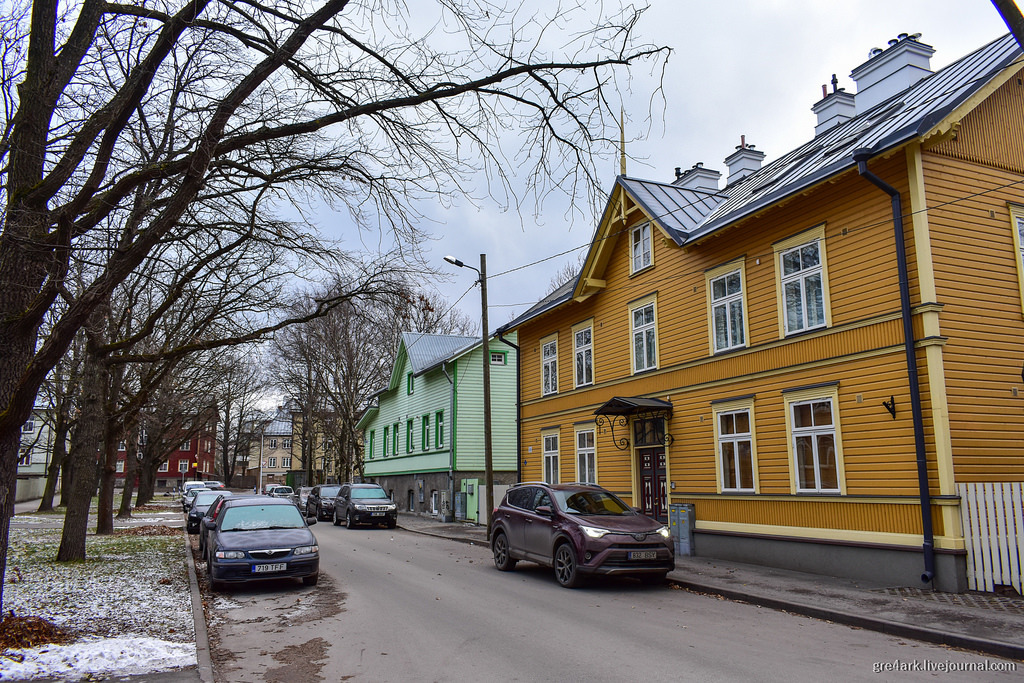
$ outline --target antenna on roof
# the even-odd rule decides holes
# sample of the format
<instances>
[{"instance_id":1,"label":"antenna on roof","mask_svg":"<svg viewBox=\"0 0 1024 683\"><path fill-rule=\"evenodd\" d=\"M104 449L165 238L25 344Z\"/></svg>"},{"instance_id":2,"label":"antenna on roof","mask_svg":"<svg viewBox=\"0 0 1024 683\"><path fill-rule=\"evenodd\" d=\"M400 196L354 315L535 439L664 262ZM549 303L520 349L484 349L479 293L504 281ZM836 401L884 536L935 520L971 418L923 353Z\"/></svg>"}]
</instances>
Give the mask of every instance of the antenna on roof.
<instances>
[{"instance_id":1,"label":"antenna on roof","mask_svg":"<svg viewBox=\"0 0 1024 683\"><path fill-rule=\"evenodd\" d=\"M620 107L620 120L619 124L620 130L620 175L626 176L626 156L625 145L624 122L624 107Z\"/></svg>"}]
</instances>

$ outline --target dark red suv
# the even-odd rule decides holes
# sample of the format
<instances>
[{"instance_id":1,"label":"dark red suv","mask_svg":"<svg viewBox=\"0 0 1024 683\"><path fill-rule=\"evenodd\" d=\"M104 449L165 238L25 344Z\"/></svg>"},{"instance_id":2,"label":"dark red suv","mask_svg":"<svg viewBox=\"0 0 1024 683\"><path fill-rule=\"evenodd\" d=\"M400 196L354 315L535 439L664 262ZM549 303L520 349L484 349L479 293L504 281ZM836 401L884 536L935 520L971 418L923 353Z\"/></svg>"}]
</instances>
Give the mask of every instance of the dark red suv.
<instances>
[{"instance_id":1,"label":"dark red suv","mask_svg":"<svg viewBox=\"0 0 1024 683\"><path fill-rule=\"evenodd\" d=\"M495 565L501 571L513 570L518 560L527 560L553 567L556 578L561 585L570 588L577 586L585 575L634 575L651 582L661 582L674 567L674 551L668 527L635 511L612 493L596 485L571 484L522 483L512 486L494 512L490 539Z\"/></svg>"}]
</instances>

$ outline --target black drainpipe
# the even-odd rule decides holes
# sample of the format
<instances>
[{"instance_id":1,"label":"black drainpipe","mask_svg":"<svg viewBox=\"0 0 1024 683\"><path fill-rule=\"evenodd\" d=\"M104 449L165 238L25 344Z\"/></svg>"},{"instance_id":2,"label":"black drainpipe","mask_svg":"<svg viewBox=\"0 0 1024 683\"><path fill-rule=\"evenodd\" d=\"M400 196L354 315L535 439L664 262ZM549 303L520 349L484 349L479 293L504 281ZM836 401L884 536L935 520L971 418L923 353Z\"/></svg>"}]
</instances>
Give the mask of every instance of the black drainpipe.
<instances>
[{"instance_id":1,"label":"black drainpipe","mask_svg":"<svg viewBox=\"0 0 1024 683\"><path fill-rule=\"evenodd\" d=\"M499 329L496 334L498 340L515 349L516 353L517 376L516 385L517 390L516 403L516 464L517 482L522 481L521 432L521 387L520 356L520 347L501 336L503 331Z\"/></svg>"},{"instance_id":2,"label":"black drainpipe","mask_svg":"<svg viewBox=\"0 0 1024 683\"><path fill-rule=\"evenodd\" d=\"M920 576L923 583L930 583L935 577L934 541L931 512L931 498L929 489L921 399L912 325L909 285L900 193L867 169L867 161L873 154L872 149L860 148L853 151L853 159L857 162L859 174L891 197L894 227L906 361L911 398L923 533L924 573Z\"/></svg>"}]
</instances>

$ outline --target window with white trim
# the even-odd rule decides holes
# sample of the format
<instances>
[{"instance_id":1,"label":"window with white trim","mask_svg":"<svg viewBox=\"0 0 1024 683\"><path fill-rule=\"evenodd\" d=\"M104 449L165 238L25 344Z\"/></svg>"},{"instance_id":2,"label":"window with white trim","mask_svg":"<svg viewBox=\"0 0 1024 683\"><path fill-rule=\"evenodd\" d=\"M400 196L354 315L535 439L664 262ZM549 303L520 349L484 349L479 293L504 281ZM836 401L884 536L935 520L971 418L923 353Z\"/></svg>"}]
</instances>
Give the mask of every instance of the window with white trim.
<instances>
[{"instance_id":1,"label":"window with white trim","mask_svg":"<svg viewBox=\"0 0 1024 683\"><path fill-rule=\"evenodd\" d=\"M33 419L29 419L23 424L22 428L22 432L28 433L34 431L35 427Z\"/></svg>"},{"instance_id":2,"label":"window with white trim","mask_svg":"<svg viewBox=\"0 0 1024 683\"><path fill-rule=\"evenodd\" d=\"M277 448L277 439L275 438L271 438L268 442L268 447L271 448Z\"/></svg>"},{"instance_id":3,"label":"window with white trim","mask_svg":"<svg viewBox=\"0 0 1024 683\"><path fill-rule=\"evenodd\" d=\"M29 447L25 447L20 449L19 453L19 457L18 466L28 466L32 464L32 449Z\"/></svg>"},{"instance_id":4,"label":"window with white trim","mask_svg":"<svg viewBox=\"0 0 1024 683\"><path fill-rule=\"evenodd\" d=\"M1024 207L1020 206L1010 205L1009 207L1011 216L1012 238L1017 254L1017 266L1018 282L1022 307L1024 307Z\"/></svg>"},{"instance_id":5,"label":"window with white trim","mask_svg":"<svg viewBox=\"0 0 1024 683\"><path fill-rule=\"evenodd\" d=\"M506 365L506 353L501 352L490 351L490 365Z\"/></svg>"},{"instance_id":6,"label":"window with white trim","mask_svg":"<svg viewBox=\"0 0 1024 683\"><path fill-rule=\"evenodd\" d=\"M185 451L189 451L191 448L191 440L187 440L181 444L179 451L180 450Z\"/></svg>"},{"instance_id":7,"label":"window with white trim","mask_svg":"<svg viewBox=\"0 0 1024 683\"><path fill-rule=\"evenodd\" d=\"M368 459L372 459L374 456L375 430L371 430L368 437L366 450Z\"/></svg>"},{"instance_id":8,"label":"window with white trim","mask_svg":"<svg viewBox=\"0 0 1024 683\"><path fill-rule=\"evenodd\" d=\"M382 454L385 458L389 455L389 448L390 426L384 426L383 431L383 443Z\"/></svg>"},{"instance_id":9,"label":"window with white trim","mask_svg":"<svg viewBox=\"0 0 1024 683\"><path fill-rule=\"evenodd\" d=\"M575 377L575 387L594 384L592 326L587 326L574 331Z\"/></svg>"},{"instance_id":10,"label":"window with white trim","mask_svg":"<svg viewBox=\"0 0 1024 683\"><path fill-rule=\"evenodd\" d=\"M123 473L125 470L125 461L121 460L118 460L116 464L116 468L115 468L117 473Z\"/></svg>"},{"instance_id":11,"label":"window with white trim","mask_svg":"<svg viewBox=\"0 0 1024 683\"><path fill-rule=\"evenodd\" d=\"M430 437L430 429L429 414L421 416L421 448L424 452L429 449Z\"/></svg>"},{"instance_id":12,"label":"window with white trim","mask_svg":"<svg viewBox=\"0 0 1024 683\"><path fill-rule=\"evenodd\" d=\"M779 261L784 309L785 334L826 326L822 260L819 240L815 240L780 252Z\"/></svg>"},{"instance_id":13,"label":"window with white trim","mask_svg":"<svg viewBox=\"0 0 1024 683\"><path fill-rule=\"evenodd\" d=\"M287 469L292 467L291 466L291 462L292 458L290 457L282 457L281 462L282 467Z\"/></svg>"},{"instance_id":14,"label":"window with white trim","mask_svg":"<svg viewBox=\"0 0 1024 683\"><path fill-rule=\"evenodd\" d=\"M435 448L442 448L444 445L444 414L442 410L435 413Z\"/></svg>"},{"instance_id":15,"label":"window with white trim","mask_svg":"<svg viewBox=\"0 0 1024 683\"><path fill-rule=\"evenodd\" d=\"M651 265L652 261L651 240L651 227L649 222L645 222L631 229L631 272L635 273Z\"/></svg>"},{"instance_id":16,"label":"window with white trim","mask_svg":"<svg viewBox=\"0 0 1024 683\"><path fill-rule=\"evenodd\" d=\"M711 313L714 351L718 352L745 346L745 337L742 272L738 269L710 280Z\"/></svg>"},{"instance_id":17,"label":"window with white trim","mask_svg":"<svg viewBox=\"0 0 1024 683\"><path fill-rule=\"evenodd\" d=\"M275 457L269 457L268 460L268 465L266 465L270 468L276 468L277 466L277 458Z\"/></svg>"},{"instance_id":18,"label":"window with white trim","mask_svg":"<svg viewBox=\"0 0 1024 683\"><path fill-rule=\"evenodd\" d=\"M291 449L292 441L292 439L288 438L284 439L282 439L281 446L282 448L287 449Z\"/></svg>"},{"instance_id":19,"label":"window with white trim","mask_svg":"<svg viewBox=\"0 0 1024 683\"><path fill-rule=\"evenodd\" d=\"M717 413L718 448L721 468L721 486L723 491L738 491L753 492L755 488L751 422L751 415L749 409Z\"/></svg>"},{"instance_id":20,"label":"window with white trim","mask_svg":"<svg viewBox=\"0 0 1024 683\"><path fill-rule=\"evenodd\" d=\"M550 433L542 435L543 443L544 481L551 484L559 483L559 437L557 433Z\"/></svg>"},{"instance_id":21,"label":"window with white trim","mask_svg":"<svg viewBox=\"0 0 1024 683\"><path fill-rule=\"evenodd\" d=\"M542 343L542 395L548 395L557 393L558 387L557 339L553 339Z\"/></svg>"},{"instance_id":22,"label":"window with white trim","mask_svg":"<svg viewBox=\"0 0 1024 683\"><path fill-rule=\"evenodd\" d=\"M158 468L158 472L168 472L169 470L169 463L165 461L165 462L161 463L159 467Z\"/></svg>"},{"instance_id":23,"label":"window with white trim","mask_svg":"<svg viewBox=\"0 0 1024 683\"><path fill-rule=\"evenodd\" d=\"M183 473L188 471L190 463L186 460L182 460L178 462L178 472Z\"/></svg>"},{"instance_id":24,"label":"window with white trim","mask_svg":"<svg viewBox=\"0 0 1024 683\"><path fill-rule=\"evenodd\" d=\"M796 402L790 404L792 448L797 492L840 492L839 470L833 400L829 398Z\"/></svg>"},{"instance_id":25,"label":"window with white trim","mask_svg":"<svg viewBox=\"0 0 1024 683\"><path fill-rule=\"evenodd\" d=\"M580 482L596 484L596 462L595 433L593 429L576 431L576 451L577 481Z\"/></svg>"},{"instance_id":26,"label":"window with white trim","mask_svg":"<svg viewBox=\"0 0 1024 683\"><path fill-rule=\"evenodd\" d=\"M632 335L632 347L633 369L635 373L657 368L655 304L651 302L633 309L631 313Z\"/></svg>"}]
</instances>

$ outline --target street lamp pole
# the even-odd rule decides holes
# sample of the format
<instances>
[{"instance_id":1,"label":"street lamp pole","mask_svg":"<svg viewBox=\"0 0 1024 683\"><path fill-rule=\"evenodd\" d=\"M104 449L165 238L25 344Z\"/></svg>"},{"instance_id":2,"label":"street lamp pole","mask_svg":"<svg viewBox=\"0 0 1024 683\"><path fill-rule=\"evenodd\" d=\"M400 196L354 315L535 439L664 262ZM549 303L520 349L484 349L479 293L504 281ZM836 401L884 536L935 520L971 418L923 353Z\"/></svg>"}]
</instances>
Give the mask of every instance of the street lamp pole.
<instances>
[{"instance_id":1,"label":"street lamp pole","mask_svg":"<svg viewBox=\"0 0 1024 683\"><path fill-rule=\"evenodd\" d=\"M493 493L493 467L492 444L491 403L490 378L490 357L488 345L488 315L486 273L486 254L480 254L480 268L476 269L451 256L445 256L444 260L458 267L467 267L478 272L481 289L482 324L482 345L481 349L483 366L483 378L484 444L485 466L485 502L487 529L490 531L494 506Z\"/></svg>"}]
</instances>

